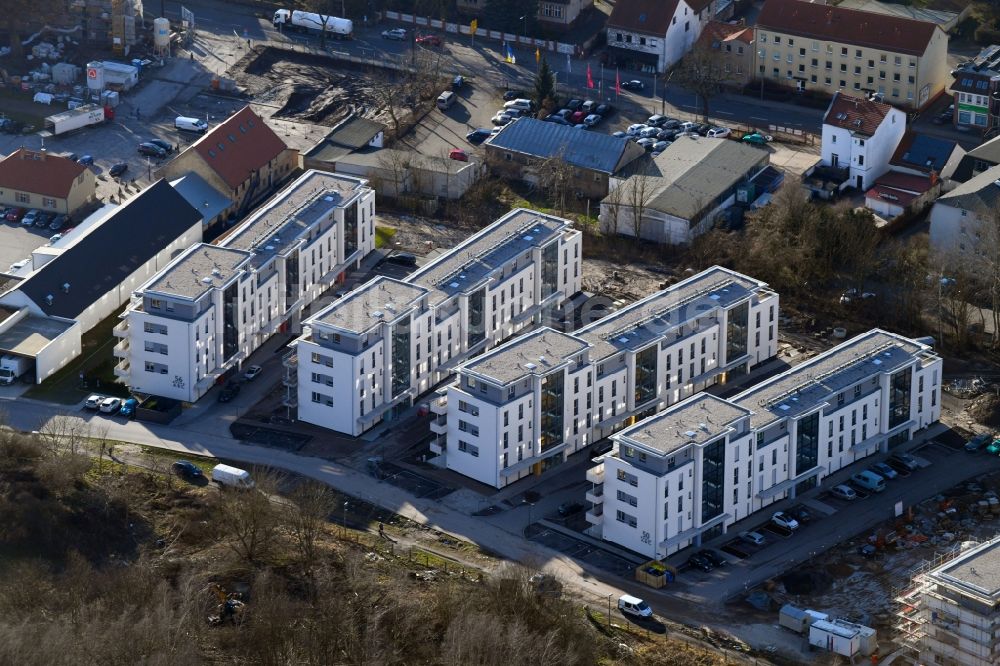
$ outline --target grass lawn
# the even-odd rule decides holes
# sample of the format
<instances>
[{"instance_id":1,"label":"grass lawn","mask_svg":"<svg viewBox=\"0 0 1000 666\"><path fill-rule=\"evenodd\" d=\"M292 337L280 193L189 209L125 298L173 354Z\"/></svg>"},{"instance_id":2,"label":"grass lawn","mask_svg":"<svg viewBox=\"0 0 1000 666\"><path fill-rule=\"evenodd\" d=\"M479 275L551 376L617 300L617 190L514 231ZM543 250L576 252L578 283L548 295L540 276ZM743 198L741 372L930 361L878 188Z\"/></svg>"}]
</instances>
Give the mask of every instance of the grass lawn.
<instances>
[{"instance_id":1,"label":"grass lawn","mask_svg":"<svg viewBox=\"0 0 1000 666\"><path fill-rule=\"evenodd\" d=\"M92 392L99 392L106 395L125 397L129 396L128 388L117 382L113 370L118 359L113 356L112 349L119 340L112 335L112 330L119 321L119 315L122 310L118 310L82 336L82 353L54 375L40 384L33 386L25 393L25 397L63 404L74 404L84 399ZM87 387L81 386L79 378L81 371L84 375Z\"/></svg>"},{"instance_id":2,"label":"grass lawn","mask_svg":"<svg viewBox=\"0 0 1000 666\"><path fill-rule=\"evenodd\" d=\"M64 105L54 106L47 106L33 103L31 93L25 93L4 88L0 88L0 113L4 116L21 122L27 125L33 125L36 131L44 128L44 118L64 110Z\"/></svg>"},{"instance_id":3,"label":"grass lawn","mask_svg":"<svg viewBox=\"0 0 1000 666\"><path fill-rule=\"evenodd\" d=\"M376 248L382 248L388 246L391 240L396 233L397 229L390 227L377 226L375 230L376 242Z\"/></svg>"}]
</instances>

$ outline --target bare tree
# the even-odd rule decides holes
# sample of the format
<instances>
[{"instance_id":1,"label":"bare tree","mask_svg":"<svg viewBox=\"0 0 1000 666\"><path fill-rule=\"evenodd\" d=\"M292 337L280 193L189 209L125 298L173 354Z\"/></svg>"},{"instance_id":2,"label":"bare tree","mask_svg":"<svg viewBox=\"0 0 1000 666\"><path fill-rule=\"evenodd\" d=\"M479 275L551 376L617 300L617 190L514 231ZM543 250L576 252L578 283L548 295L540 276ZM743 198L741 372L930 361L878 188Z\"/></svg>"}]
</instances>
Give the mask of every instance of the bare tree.
<instances>
[{"instance_id":1,"label":"bare tree","mask_svg":"<svg viewBox=\"0 0 1000 666\"><path fill-rule=\"evenodd\" d=\"M408 182L410 178L411 153L400 149L386 149L378 152L378 165L387 171L391 180L393 188L393 197L398 198L403 196L408 190Z\"/></svg>"},{"instance_id":2,"label":"bare tree","mask_svg":"<svg viewBox=\"0 0 1000 666\"><path fill-rule=\"evenodd\" d=\"M620 220L622 208L625 204L625 181L620 181L617 185L610 190L607 196L601 203L601 231L606 234L617 235L620 230Z\"/></svg>"},{"instance_id":3,"label":"bare tree","mask_svg":"<svg viewBox=\"0 0 1000 666\"><path fill-rule=\"evenodd\" d=\"M271 500L277 485L277 479L273 474L255 471L256 489L241 491L223 488L218 501L218 513L224 532L225 543L238 557L252 565L259 565L271 551L278 539L280 507Z\"/></svg>"},{"instance_id":4,"label":"bare tree","mask_svg":"<svg viewBox=\"0 0 1000 666\"><path fill-rule=\"evenodd\" d=\"M991 340L994 347L1000 345L1000 210L994 209L980 216L976 231L977 251L974 258L978 279L982 284L982 290L987 295L991 310L991 319L992 329Z\"/></svg>"},{"instance_id":5,"label":"bare tree","mask_svg":"<svg viewBox=\"0 0 1000 666\"><path fill-rule=\"evenodd\" d=\"M560 216L565 215L567 196L572 186L576 169L564 159L565 150L561 149L555 154L541 161L535 169L539 187L551 197L554 205L558 208Z\"/></svg>"},{"instance_id":6,"label":"bare tree","mask_svg":"<svg viewBox=\"0 0 1000 666\"><path fill-rule=\"evenodd\" d=\"M636 239L641 239L642 223L647 207L652 198L654 189L652 178L642 173L638 173L629 177L623 187L626 187L625 200L630 212L632 231Z\"/></svg>"},{"instance_id":7,"label":"bare tree","mask_svg":"<svg viewBox=\"0 0 1000 666\"><path fill-rule=\"evenodd\" d=\"M302 565L311 584L315 584L314 575L319 557L319 540L330 517L335 508L337 499L335 494L329 486L315 481L306 481L297 486L290 496L295 508L288 516L287 521Z\"/></svg>"},{"instance_id":8,"label":"bare tree","mask_svg":"<svg viewBox=\"0 0 1000 666\"><path fill-rule=\"evenodd\" d=\"M406 97L406 89L404 84L391 74L384 75L370 78L372 96L379 107L388 113L392 123L394 136L398 139L402 133L400 114Z\"/></svg>"},{"instance_id":9,"label":"bare tree","mask_svg":"<svg viewBox=\"0 0 1000 666\"><path fill-rule=\"evenodd\" d=\"M704 122L708 121L710 101L719 94L732 79L731 75L725 71L722 61L717 52L704 43L698 43L679 63L673 74L673 78L678 84L692 92L698 97Z\"/></svg>"}]
</instances>

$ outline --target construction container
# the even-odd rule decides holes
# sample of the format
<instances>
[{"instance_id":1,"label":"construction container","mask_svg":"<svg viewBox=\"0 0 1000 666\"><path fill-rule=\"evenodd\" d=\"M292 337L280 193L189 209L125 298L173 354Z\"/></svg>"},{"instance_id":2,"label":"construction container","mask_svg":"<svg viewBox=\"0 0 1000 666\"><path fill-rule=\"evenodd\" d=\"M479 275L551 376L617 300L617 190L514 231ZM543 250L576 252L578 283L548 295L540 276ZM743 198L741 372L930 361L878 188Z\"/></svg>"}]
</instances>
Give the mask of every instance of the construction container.
<instances>
[{"instance_id":1,"label":"construction container","mask_svg":"<svg viewBox=\"0 0 1000 666\"><path fill-rule=\"evenodd\" d=\"M56 63L51 69L52 80L56 83L62 85L68 85L74 83L78 78L80 71L79 67L70 63Z\"/></svg>"},{"instance_id":2,"label":"construction container","mask_svg":"<svg viewBox=\"0 0 1000 666\"><path fill-rule=\"evenodd\" d=\"M809 626L809 645L822 648L840 655L850 658L860 653L862 640L860 632L856 629L824 620L818 620Z\"/></svg>"},{"instance_id":3,"label":"construction container","mask_svg":"<svg viewBox=\"0 0 1000 666\"><path fill-rule=\"evenodd\" d=\"M779 610L779 625L800 634L804 633L812 623L818 620L828 620L829 616L827 614L807 609L801 609L791 604L786 604Z\"/></svg>"}]
</instances>

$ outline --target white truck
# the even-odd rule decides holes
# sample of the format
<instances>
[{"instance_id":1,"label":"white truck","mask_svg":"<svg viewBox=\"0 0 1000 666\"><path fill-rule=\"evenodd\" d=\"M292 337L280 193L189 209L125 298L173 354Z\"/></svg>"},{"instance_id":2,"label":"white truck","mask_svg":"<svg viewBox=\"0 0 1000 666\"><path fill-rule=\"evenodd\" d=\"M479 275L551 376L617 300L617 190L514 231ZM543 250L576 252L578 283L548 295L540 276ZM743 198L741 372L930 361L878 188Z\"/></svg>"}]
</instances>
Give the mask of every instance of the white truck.
<instances>
[{"instance_id":1,"label":"white truck","mask_svg":"<svg viewBox=\"0 0 1000 666\"><path fill-rule=\"evenodd\" d=\"M284 9L277 9L274 14L272 22L275 27L284 26L297 29L303 32L319 32L323 31L335 37L343 39L349 39L353 32L353 24L351 20L334 16L326 16L324 25L324 17L316 13Z\"/></svg>"},{"instance_id":2,"label":"white truck","mask_svg":"<svg viewBox=\"0 0 1000 666\"><path fill-rule=\"evenodd\" d=\"M252 489L255 485L248 471L224 464L218 464L212 470L212 481L223 487L227 487L239 489Z\"/></svg>"},{"instance_id":3,"label":"white truck","mask_svg":"<svg viewBox=\"0 0 1000 666\"><path fill-rule=\"evenodd\" d=\"M0 359L0 384L7 385L12 384L29 370L32 362L29 358L11 355L3 355Z\"/></svg>"},{"instance_id":4,"label":"white truck","mask_svg":"<svg viewBox=\"0 0 1000 666\"><path fill-rule=\"evenodd\" d=\"M73 109L50 116L45 119L46 135L53 136L65 134L85 127L102 123L106 118L104 108L93 104L86 104Z\"/></svg>"}]
</instances>

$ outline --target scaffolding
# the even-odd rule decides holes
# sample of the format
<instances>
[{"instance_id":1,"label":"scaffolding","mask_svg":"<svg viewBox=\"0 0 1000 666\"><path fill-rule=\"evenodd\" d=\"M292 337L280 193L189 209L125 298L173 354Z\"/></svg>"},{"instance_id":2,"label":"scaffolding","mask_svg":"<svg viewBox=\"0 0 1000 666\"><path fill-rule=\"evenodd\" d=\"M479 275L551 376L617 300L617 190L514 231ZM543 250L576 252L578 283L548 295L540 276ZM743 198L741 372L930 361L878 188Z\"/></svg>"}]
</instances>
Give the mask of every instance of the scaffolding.
<instances>
[{"instance_id":1,"label":"scaffolding","mask_svg":"<svg viewBox=\"0 0 1000 666\"><path fill-rule=\"evenodd\" d=\"M124 56L141 40L141 34L136 30L143 25L143 0L72 0L69 4L69 15L72 22L82 27L83 40L87 43L96 46L110 48L116 55Z\"/></svg>"}]
</instances>

